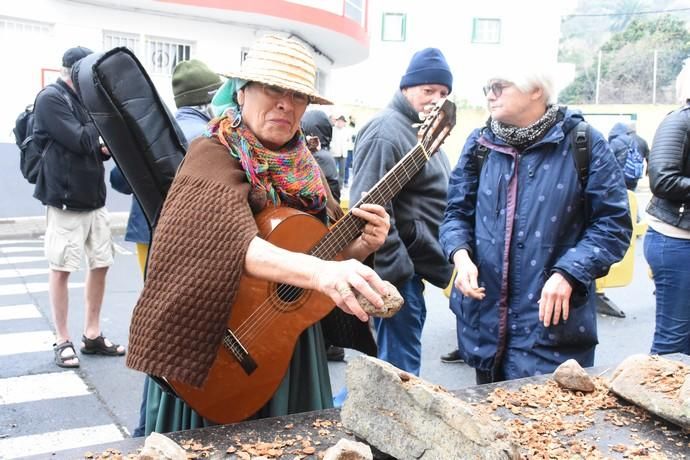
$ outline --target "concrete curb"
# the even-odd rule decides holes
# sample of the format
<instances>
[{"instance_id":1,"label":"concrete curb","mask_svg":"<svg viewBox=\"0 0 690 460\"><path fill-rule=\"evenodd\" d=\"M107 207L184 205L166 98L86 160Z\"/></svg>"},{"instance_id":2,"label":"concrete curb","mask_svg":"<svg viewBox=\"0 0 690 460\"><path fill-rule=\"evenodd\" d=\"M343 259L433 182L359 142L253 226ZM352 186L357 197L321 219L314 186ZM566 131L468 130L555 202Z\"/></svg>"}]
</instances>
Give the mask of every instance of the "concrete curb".
<instances>
[{"instance_id":1,"label":"concrete curb","mask_svg":"<svg viewBox=\"0 0 690 460\"><path fill-rule=\"evenodd\" d=\"M44 235L46 225L45 216L32 216L28 217L0 218L0 239L33 238L37 238ZM124 234L126 228L129 212L109 212L111 230L113 234L118 236Z\"/></svg>"}]
</instances>

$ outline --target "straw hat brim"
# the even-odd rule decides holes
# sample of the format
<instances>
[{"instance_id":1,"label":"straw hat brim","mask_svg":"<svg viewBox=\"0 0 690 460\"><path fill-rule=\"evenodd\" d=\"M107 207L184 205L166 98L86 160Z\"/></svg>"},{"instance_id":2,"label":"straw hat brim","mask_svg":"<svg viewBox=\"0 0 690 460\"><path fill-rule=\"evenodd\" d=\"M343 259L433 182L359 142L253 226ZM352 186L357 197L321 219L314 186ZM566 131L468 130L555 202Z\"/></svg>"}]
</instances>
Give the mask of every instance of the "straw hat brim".
<instances>
[{"instance_id":1,"label":"straw hat brim","mask_svg":"<svg viewBox=\"0 0 690 460\"><path fill-rule=\"evenodd\" d=\"M314 91L297 85L291 85L288 80L273 78L267 75L259 75L241 72L226 72L221 75L227 78L237 78L245 80L249 82L257 82L277 86L281 88L300 93L305 94L310 97L312 104L329 105L333 105L333 102L320 95Z\"/></svg>"}]
</instances>

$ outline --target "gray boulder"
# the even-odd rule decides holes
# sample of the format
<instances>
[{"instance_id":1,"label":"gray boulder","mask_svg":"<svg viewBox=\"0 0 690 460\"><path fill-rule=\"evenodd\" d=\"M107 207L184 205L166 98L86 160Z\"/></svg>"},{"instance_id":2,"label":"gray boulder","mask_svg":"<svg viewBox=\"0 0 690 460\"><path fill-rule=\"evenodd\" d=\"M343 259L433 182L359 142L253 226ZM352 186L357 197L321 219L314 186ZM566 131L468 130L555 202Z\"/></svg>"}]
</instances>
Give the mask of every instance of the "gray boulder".
<instances>
[{"instance_id":1,"label":"gray boulder","mask_svg":"<svg viewBox=\"0 0 690 460\"><path fill-rule=\"evenodd\" d=\"M377 449L400 460L467 459L519 459L517 447L509 441L509 434L501 425L491 420L488 414L480 412L469 404L455 397L440 386L430 384L383 361L362 355L348 364L346 377L348 396L341 411L342 422L345 427Z\"/></svg>"}]
</instances>

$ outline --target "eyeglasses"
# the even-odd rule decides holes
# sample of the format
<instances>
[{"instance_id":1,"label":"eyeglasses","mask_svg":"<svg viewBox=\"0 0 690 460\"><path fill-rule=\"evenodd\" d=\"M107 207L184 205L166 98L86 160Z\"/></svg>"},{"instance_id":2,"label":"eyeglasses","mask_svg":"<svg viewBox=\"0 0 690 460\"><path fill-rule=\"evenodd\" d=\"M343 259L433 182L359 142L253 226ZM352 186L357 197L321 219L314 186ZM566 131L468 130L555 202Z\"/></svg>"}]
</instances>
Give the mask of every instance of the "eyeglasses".
<instances>
[{"instance_id":1,"label":"eyeglasses","mask_svg":"<svg viewBox=\"0 0 690 460\"><path fill-rule=\"evenodd\" d=\"M500 97L502 93L503 89L504 89L512 85L510 84L498 82L494 82L489 85L483 87L484 96L488 96L489 92L492 92L496 97Z\"/></svg>"},{"instance_id":2,"label":"eyeglasses","mask_svg":"<svg viewBox=\"0 0 690 460\"><path fill-rule=\"evenodd\" d=\"M294 105L307 106L311 101L311 97L305 94L283 88L278 86L265 84L264 83L254 82L260 87L265 95L273 99L277 100L289 95Z\"/></svg>"}]
</instances>

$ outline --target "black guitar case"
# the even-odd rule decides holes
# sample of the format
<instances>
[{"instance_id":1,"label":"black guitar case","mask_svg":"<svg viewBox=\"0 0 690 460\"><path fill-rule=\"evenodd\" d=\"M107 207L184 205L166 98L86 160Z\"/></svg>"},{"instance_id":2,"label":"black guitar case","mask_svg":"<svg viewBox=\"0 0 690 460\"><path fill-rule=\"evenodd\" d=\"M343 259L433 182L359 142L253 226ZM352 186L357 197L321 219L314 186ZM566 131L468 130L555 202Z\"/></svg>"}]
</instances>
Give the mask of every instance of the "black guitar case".
<instances>
[{"instance_id":1,"label":"black guitar case","mask_svg":"<svg viewBox=\"0 0 690 460\"><path fill-rule=\"evenodd\" d=\"M187 148L185 137L156 90L147 73L132 51L123 46L104 53L94 53L80 60L73 68L72 79L77 93L93 120L112 156L137 198L151 227L153 228L175 174Z\"/></svg>"}]
</instances>

